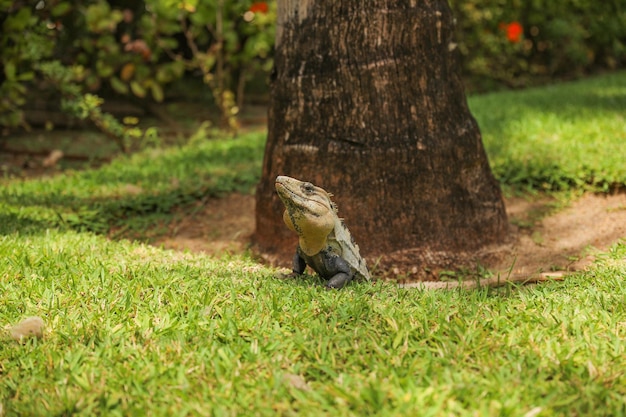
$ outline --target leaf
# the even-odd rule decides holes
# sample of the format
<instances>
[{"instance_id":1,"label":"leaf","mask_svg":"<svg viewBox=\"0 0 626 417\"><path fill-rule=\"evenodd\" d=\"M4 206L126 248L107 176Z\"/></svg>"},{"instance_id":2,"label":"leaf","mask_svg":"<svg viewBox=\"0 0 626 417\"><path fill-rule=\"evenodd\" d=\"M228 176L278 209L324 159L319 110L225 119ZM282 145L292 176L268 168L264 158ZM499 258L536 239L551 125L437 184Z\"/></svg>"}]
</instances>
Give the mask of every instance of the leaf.
<instances>
[{"instance_id":1,"label":"leaf","mask_svg":"<svg viewBox=\"0 0 626 417\"><path fill-rule=\"evenodd\" d=\"M9 61L5 63L5 67L4 72L7 79L8 80L15 80L16 76L16 67L14 62L13 61Z\"/></svg>"},{"instance_id":2,"label":"leaf","mask_svg":"<svg viewBox=\"0 0 626 417\"><path fill-rule=\"evenodd\" d=\"M51 15L55 17L58 17L67 14L71 9L71 4L68 2L61 2L53 7L51 11Z\"/></svg>"},{"instance_id":3,"label":"leaf","mask_svg":"<svg viewBox=\"0 0 626 417\"><path fill-rule=\"evenodd\" d=\"M98 75L104 78L107 78L111 76L114 72L114 70L112 66L108 65L101 60L98 60L96 64L96 68Z\"/></svg>"},{"instance_id":4,"label":"leaf","mask_svg":"<svg viewBox=\"0 0 626 417\"><path fill-rule=\"evenodd\" d=\"M8 17L4 23L4 33L19 32L24 31L28 26L36 21L36 18L33 17L28 7L21 7L15 15Z\"/></svg>"},{"instance_id":5,"label":"leaf","mask_svg":"<svg viewBox=\"0 0 626 417\"><path fill-rule=\"evenodd\" d=\"M203 71L207 72L211 70L215 64L216 62L216 56L212 54L200 53L199 52L196 56L197 61L198 65Z\"/></svg>"},{"instance_id":6,"label":"leaf","mask_svg":"<svg viewBox=\"0 0 626 417\"><path fill-rule=\"evenodd\" d=\"M34 77L34 72L30 71L29 72L25 72L20 74L17 78L18 81L29 81L33 79Z\"/></svg>"},{"instance_id":7,"label":"leaf","mask_svg":"<svg viewBox=\"0 0 626 417\"><path fill-rule=\"evenodd\" d=\"M156 83L152 83L151 87L150 87L153 99L157 102L162 102L164 99L164 95L162 87L158 84Z\"/></svg>"},{"instance_id":8,"label":"leaf","mask_svg":"<svg viewBox=\"0 0 626 417\"><path fill-rule=\"evenodd\" d=\"M392 347L395 349L396 349L401 345L405 338L405 333L402 331L398 331L396 334L392 343Z\"/></svg>"},{"instance_id":9,"label":"leaf","mask_svg":"<svg viewBox=\"0 0 626 417\"><path fill-rule=\"evenodd\" d=\"M86 391L90 391L93 389L92 385L85 376L79 374L77 369L76 368L72 374L72 377L76 385L77 385L81 388Z\"/></svg>"},{"instance_id":10,"label":"leaf","mask_svg":"<svg viewBox=\"0 0 626 417\"><path fill-rule=\"evenodd\" d=\"M122 68L120 72L120 77L122 81L127 82L132 78L135 72L135 67L134 63L126 63Z\"/></svg>"},{"instance_id":11,"label":"leaf","mask_svg":"<svg viewBox=\"0 0 626 417\"><path fill-rule=\"evenodd\" d=\"M146 90L141 86L139 82L135 81L130 82L130 87L134 95L141 98L144 98L146 94Z\"/></svg>"},{"instance_id":12,"label":"leaf","mask_svg":"<svg viewBox=\"0 0 626 417\"><path fill-rule=\"evenodd\" d=\"M111 86L117 93L122 94L128 94L128 86L119 79L119 78L115 77L111 77L110 82Z\"/></svg>"}]
</instances>

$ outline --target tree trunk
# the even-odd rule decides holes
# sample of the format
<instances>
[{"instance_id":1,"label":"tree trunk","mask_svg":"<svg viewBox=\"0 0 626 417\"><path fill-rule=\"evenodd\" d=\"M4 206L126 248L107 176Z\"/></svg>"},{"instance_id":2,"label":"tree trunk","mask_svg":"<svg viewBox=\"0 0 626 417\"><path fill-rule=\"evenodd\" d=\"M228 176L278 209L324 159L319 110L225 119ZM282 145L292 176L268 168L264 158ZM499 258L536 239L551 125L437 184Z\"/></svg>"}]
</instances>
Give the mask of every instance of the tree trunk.
<instances>
[{"instance_id":1,"label":"tree trunk","mask_svg":"<svg viewBox=\"0 0 626 417\"><path fill-rule=\"evenodd\" d=\"M431 269L459 266L490 245L503 242L509 229L500 189L490 170L477 124L469 111L454 52L452 15L446 0L341 0L278 0L278 19L274 73L272 77L268 135L261 182L257 190L255 247L269 259L288 265L297 240L282 222L283 207L273 188L276 175L286 175L311 182L334 194L339 210L365 257L386 268L395 266L404 271L422 272Z\"/></svg>"}]
</instances>

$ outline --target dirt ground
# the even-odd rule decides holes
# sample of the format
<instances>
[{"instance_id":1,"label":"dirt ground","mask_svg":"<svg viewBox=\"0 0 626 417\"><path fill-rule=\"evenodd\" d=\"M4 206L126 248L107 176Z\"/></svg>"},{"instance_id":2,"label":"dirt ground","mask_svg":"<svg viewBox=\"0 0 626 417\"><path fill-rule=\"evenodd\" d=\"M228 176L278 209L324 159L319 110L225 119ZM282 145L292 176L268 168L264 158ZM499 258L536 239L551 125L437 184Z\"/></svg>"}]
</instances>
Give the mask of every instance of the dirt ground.
<instances>
[{"instance_id":1,"label":"dirt ground","mask_svg":"<svg viewBox=\"0 0 626 417\"><path fill-rule=\"evenodd\" d=\"M594 260L594 255L605 250L621 239L626 238L626 194L607 195L585 194L564 208L554 209L559 206L554 200L545 197L537 199L515 197L505 200L512 232L512 243L502 250L506 253L497 264L487 266L495 270L511 270L513 274L532 274L544 271L574 271L584 269ZM225 252L238 253L246 250L250 236L254 230L254 197L249 195L232 194L224 198L211 200L191 217L184 218L171 226L169 235L159 239L155 244L171 249L218 254Z\"/></svg>"},{"instance_id":2,"label":"dirt ground","mask_svg":"<svg viewBox=\"0 0 626 417\"><path fill-rule=\"evenodd\" d=\"M569 271L582 270L592 263L598 252L606 250L621 239L626 238L626 194L622 193L608 196L593 194L585 194L567 206L532 223L532 218L543 211L550 210L551 202L545 199L533 202L519 198L508 199L506 202L507 210L515 232L512 256L515 257L498 266L502 267L514 262L513 273L523 274L554 270ZM525 225L520 228L519 221ZM531 219L527 224L525 219Z\"/></svg>"}]
</instances>

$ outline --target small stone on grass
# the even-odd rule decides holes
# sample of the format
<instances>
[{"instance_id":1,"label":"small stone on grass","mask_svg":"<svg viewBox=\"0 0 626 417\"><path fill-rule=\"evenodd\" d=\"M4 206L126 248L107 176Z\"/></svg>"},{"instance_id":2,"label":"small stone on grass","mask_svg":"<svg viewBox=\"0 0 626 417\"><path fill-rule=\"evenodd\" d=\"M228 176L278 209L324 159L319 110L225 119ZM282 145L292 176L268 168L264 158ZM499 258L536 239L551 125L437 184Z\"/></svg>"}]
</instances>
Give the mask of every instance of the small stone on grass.
<instances>
[{"instance_id":1,"label":"small stone on grass","mask_svg":"<svg viewBox=\"0 0 626 417\"><path fill-rule=\"evenodd\" d=\"M17 341L21 342L29 338L43 338L44 321L39 317L35 316L33 317L28 317L12 327L10 331L12 338Z\"/></svg>"}]
</instances>

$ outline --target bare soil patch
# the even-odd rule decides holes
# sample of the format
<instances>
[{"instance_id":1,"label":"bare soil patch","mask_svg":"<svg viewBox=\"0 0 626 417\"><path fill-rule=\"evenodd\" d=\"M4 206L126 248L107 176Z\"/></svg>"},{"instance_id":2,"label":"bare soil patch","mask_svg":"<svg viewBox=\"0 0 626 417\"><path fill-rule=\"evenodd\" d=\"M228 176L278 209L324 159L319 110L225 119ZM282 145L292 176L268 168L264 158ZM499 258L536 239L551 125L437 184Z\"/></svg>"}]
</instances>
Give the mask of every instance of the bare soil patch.
<instances>
[{"instance_id":1,"label":"bare soil patch","mask_svg":"<svg viewBox=\"0 0 626 417\"><path fill-rule=\"evenodd\" d=\"M225 197L206 200L193 214L171 224L170 223L168 235L158 238L154 244L168 249L181 250L187 250L193 252L203 252L208 254L217 255L224 253L241 253L246 250L255 226L255 220L254 216L255 206L254 196L234 193Z\"/></svg>"},{"instance_id":2,"label":"bare soil patch","mask_svg":"<svg viewBox=\"0 0 626 417\"><path fill-rule=\"evenodd\" d=\"M533 199L515 197L506 199L506 205L512 229L512 243L503 249L505 253L496 264L487 266L497 270L512 269L513 274L533 274L544 271L574 271L583 269L591 263L598 252L605 250L621 239L626 238L626 193L611 195L586 194L572 202L569 206L555 211L557 205L553 199L545 197ZM169 234L158 239L155 244L166 248L218 255L225 252L240 253L247 249L255 224L254 214L255 198L250 195L232 194L223 198L209 200L193 214L171 224Z\"/></svg>"},{"instance_id":3,"label":"bare soil patch","mask_svg":"<svg viewBox=\"0 0 626 417\"><path fill-rule=\"evenodd\" d=\"M548 199L530 201L520 198L513 198L506 201L507 211L514 230L514 241L510 257L498 267L514 264L512 272L516 274L532 274L537 272L554 270L563 271L575 271L584 269L594 260L597 253L607 249L621 239L626 238L626 194L605 195L585 194L567 207L542 217L542 213L547 213L553 210L553 201Z\"/></svg>"}]
</instances>

